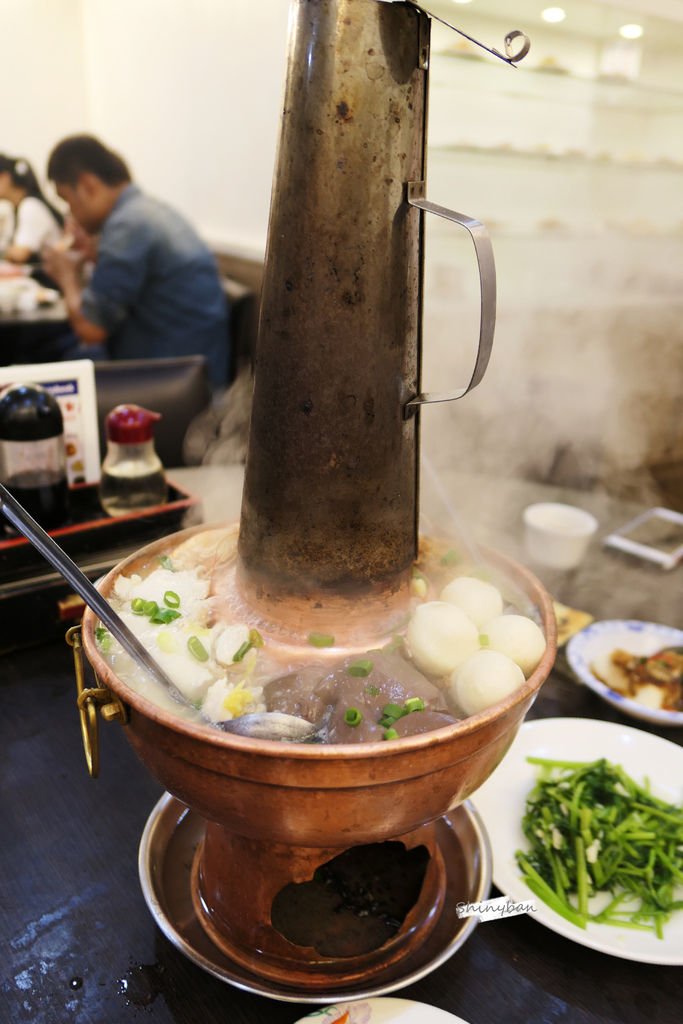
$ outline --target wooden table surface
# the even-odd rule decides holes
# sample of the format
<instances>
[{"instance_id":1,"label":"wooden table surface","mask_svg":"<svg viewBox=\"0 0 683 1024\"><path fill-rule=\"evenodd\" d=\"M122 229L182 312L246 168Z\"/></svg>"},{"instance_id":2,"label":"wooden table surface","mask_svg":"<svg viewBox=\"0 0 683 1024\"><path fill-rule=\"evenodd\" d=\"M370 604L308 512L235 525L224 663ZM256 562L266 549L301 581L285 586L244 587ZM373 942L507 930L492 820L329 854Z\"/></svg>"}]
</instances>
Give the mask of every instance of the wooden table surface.
<instances>
[{"instance_id":1,"label":"wooden table surface","mask_svg":"<svg viewBox=\"0 0 683 1024\"><path fill-rule=\"evenodd\" d=\"M4 950L0 986L0 1024L125 1024L129 1021L162 1024L291 1024L314 1007L274 1001L245 993L210 976L180 954L161 934L147 910L137 878L137 848L145 822L162 791L134 756L119 725L101 725L102 767L98 781L87 778L81 747L71 655L65 644L51 644L5 655L0 683L1 840L0 845L0 937ZM463 947L444 966L395 996L440 1006L474 1024L544 1024L551 1021L673 1024L681 1020L681 969L633 963L589 950L555 934L524 916L479 925ZM612 557L596 549L588 563L578 572L553 581L567 599L575 593L594 614L648 617L675 624L680 615L681 576L620 562L618 577L627 585L620 602L605 578ZM620 716L595 695L572 680L561 655L529 717L570 716L598 718L640 727L682 745L683 730L659 730ZM629 510L600 497L601 527L612 528ZM515 518L529 491L509 492L507 514ZM507 538L513 549L519 538L511 527ZM487 541L485 515L478 525Z\"/></svg>"}]
</instances>

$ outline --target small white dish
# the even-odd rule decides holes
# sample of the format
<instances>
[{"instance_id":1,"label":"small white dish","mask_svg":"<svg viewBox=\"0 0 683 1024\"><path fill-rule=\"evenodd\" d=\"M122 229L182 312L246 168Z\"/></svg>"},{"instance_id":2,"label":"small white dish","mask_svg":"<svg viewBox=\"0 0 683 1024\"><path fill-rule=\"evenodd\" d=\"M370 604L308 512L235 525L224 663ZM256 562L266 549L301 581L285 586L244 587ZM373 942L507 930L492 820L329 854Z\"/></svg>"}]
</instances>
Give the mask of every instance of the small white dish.
<instances>
[{"instance_id":1,"label":"small white dish","mask_svg":"<svg viewBox=\"0 0 683 1024\"><path fill-rule=\"evenodd\" d=\"M594 675L590 667L598 657L610 653L618 648L637 655L648 656L666 647L683 646L683 631L659 624L634 620L606 620L593 623L572 637L566 646L566 655L569 665L580 680L603 699L626 715L660 726L671 727L683 727L683 711L673 711L651 708L612 689Z\"/></svg>"},{"instance_id":2,"label":"small white dish","mask_svg":"<svg viewBox=\"0 0 683 1024\"><path fill-rule=\"evenodd\" d=\"M576 567L583 560L590 542L598 527L598 522L592 514L580 508L563 503L543 502L530 505L524 509L523 518L525 533L525 547L531 559L539 564L552 568L565 570Z\"/></svg>"},{"instance_id":3,"label":"small white dish","mask_svg":"<svg viewBox=\"0 0 683 1024\"><path fill-rule=\"evenodd\" d=\"M529 848L521 825L528 796L537 779L537 768L525 760L530 756L572 761L592 761L602 757L621 766L637 782L642 783L648 778L653 795L679 806L683 801L683 748L639 729L593 719L551 718L531 721L523 724L506 756L492 775L470 799L481 815L489 835L493 852L493 876L495 885L514 902L535 901L536 910L528 916L553 931L583 946L624 959L651 964L683 966L683 910L674 913L664 927L664 939L658 939L654 933L592 923L582 930L559 915L533 894L522 879L515 857L516 850ZM497 927L492 921L482 927Z\"/></svg>"},{"instance_id":4,"label":"small white dish","mask_svg":"<svg viewBox=\"0 0 683 1024\"><path fill-rule=\"evenodd\" d=\"M309 1024L313 1021L317 1024L468 1024L463 1019L444 1010L421 1002L395 998L376 997L370 999L339 1003L314 1011L305 1017L298 1020L295 1024Z\"/></svg>"}]
</instances>

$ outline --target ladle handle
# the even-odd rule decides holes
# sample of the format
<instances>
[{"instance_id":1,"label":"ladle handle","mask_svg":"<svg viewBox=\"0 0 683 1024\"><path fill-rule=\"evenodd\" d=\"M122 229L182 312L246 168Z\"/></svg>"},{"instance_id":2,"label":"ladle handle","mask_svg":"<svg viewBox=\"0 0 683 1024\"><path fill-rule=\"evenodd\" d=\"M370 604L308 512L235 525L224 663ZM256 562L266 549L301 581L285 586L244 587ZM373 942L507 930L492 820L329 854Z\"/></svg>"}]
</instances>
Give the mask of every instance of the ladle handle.
<instances>
[{"instance_id":1,"label":"ladle handle","mask_svg":"<svg viewBox=\"0 0 683 1024\"><path fill-rule=\"evenodd\" d=\"M407 418L421 405L455 400L464 396L480 382L487 368L492 349L496 316L496 273L492 245L485 226L474 218L461 214L429 201L424 197L424 182L408 182L408 203L422 211L434 214L464 227L469 233L474 245L479 270L481 303L480 324L477 357L471 378L467 386L454 391L437 393L429 392L421 393L406 404L404 413Z\"/></svg>"},{"instance_id":2,"label":"ladle handle","mask_svg":"<svg viewBox=\"0 0 683 1024\"><path fill-rule=\"evenodd\" d=\"M4 486L0 483L0 512L67 581L88 606L95 612L128 654L166 688L175 693L176 689L167 676L134 634L114 611L106 600L74 562L42 528Z\"/></svg>"}]
</instances>

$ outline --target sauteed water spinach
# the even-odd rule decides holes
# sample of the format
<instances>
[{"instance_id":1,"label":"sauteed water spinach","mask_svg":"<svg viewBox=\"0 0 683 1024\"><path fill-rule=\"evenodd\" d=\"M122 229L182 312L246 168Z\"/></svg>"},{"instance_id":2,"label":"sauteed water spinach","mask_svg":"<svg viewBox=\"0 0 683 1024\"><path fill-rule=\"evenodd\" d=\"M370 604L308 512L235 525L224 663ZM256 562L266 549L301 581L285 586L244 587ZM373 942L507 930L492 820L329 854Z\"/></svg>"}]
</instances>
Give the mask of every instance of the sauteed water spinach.
<instances>
[{"instance_id":1,"label":"sauteed water spinach","mask_svg":"<svg viewBox=\"0 0 683 1024\"><path fill-rule=\"evenodd\" d=\"M540 768L540 776L527 801L522 827L531 848L515 855L529 889L560 915L583 929L590 922L654 932L663 939L665 924L674 912L683 909L683 806L676 806L652 796L647 785L639 785L619 766L602 759L588 763L559 761L530 757L526 760Z\"/></svg>"}]
</instances>

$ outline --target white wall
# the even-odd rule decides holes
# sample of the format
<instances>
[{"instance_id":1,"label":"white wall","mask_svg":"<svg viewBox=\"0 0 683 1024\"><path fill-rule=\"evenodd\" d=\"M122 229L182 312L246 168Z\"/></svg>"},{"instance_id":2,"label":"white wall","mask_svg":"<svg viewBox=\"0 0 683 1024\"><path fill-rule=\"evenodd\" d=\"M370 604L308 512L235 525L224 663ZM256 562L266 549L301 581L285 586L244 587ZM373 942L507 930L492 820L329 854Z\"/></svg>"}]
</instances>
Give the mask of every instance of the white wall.
<instances>
[{"instance_id":1,"label":"white wall","mask_svg":"<svg viewBox=\"0 0 683 1024\"><path fill-rule=\"evenodd\" d=\"M53 144L63 135L81 130L88 124L87 91L85 79L81 15L82 0L0 0L0 151L28 159L40 179L44 180L46 159Z\"/></svg>"},{"instance_id":2,"label":"white wall","mask_svg":"<svg viewBox=\"0 0 683 1024\"><path fill-rule=\"evenodd\" d=\"M0 0L0 151L28 158L43 182L47 157L53 144L66 133L91 131L122 153L143 186L183 211L211 243L258 256L264 252L272 176L284 77L288 0L103 0Z\"/></svg>"},{"instance_id":3,"label":"white wall","mask_svg":"<svg viewBox=\"0 0 683 1024\"><path fill-rule=\"evenodd\" d=\"M593 36L527 26L533 39L529 59L517 72L481 54L439 24L434 27L431 67L430 136L427 194L436 201L481 218L491 230L498 272L498 315L493 356L485 381L461 402L429 408L423 416L423 446L439 469L455 464L468 469L580 482L598 479L619 487L646 466L683 459L683 424L679 410L683 379L683 36L679 25L644 37L641 73L635 81L601 78L602 41ZM428 227L425 316L424 389L461 387L471 369L477 329L477 284L471 247L451 226L436 222ZM500 40L510 19L478 18L475 5L458 9L457 22L477 39Z\"/></svg>"},{"instance_id":4,"label":"white wall","mask_svg":"<svg viewBox=\"0 0 683 1024\"><path fill-rule=\"evenodd\" d=\"M130 161L135 177L152 193L171 202L189 216L203 235L214 243L261 254L264 249L285 63L288 0L93 0L83 0L86 71L90 104L90 127Z\"/></svg>"}]
</instances>

